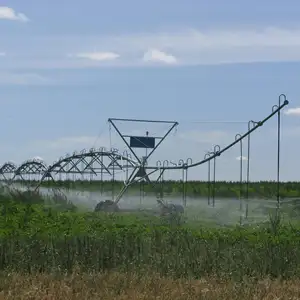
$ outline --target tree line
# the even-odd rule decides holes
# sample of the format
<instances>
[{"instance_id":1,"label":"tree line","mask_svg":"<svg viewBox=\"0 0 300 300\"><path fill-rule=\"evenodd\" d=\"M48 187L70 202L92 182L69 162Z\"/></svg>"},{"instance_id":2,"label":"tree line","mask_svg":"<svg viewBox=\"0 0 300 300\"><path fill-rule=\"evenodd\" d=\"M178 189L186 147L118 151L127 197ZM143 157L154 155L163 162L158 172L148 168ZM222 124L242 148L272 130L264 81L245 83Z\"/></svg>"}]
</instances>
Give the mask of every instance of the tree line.
<instances>
[{"instance_id":1,"label":"tree line","mask_svg":"<svg viewBox=\"0 0 300 300\"><path fill-rule=\"evenodd\" d=\"M247 184L246 182L230 181L218 181L214 182L200 181L189 181L185 182L181 181L173 181L169 180L155 183L136 183L130 186L127 193L132 193L143 192L147 194L156 193L163 193L167 195L172 195L176 196L181 195L184 193L188 196L193 197L203 197L214 194L217 197L240 197L244 198L248 195L251 198L272 198L277 196L277 181L264 181L250 182ZM87 181L78 180L74 181L46 181L42 183L42 187L57 187L71 189L76 189L80 190L108 192L112 190L118 191L125 184L121 181ZM300 182L280 182L279 195L284 198L289 198L300 197Z\"/></svg>"}]
</instances>

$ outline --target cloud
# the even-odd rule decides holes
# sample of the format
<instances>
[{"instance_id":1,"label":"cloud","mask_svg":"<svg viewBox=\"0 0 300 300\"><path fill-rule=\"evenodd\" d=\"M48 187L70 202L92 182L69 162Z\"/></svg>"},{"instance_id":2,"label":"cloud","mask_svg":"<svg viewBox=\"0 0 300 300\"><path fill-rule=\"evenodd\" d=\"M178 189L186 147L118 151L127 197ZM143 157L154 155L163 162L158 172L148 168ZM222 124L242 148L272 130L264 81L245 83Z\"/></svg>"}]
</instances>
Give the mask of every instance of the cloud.
<instances>
[{"instance_id":1,"label":"cloud","mask_svg":"<svg viewBox=\"0 0 300 300\"><path fill-rule=\"evenodd\" d=\"M247 161L248 160L247 157L243 156L239 156L235 158L237 159L236 160L242 161L240 160L244 161Z\"/></svg>"},{"instance_id":2,"label":"cloud","mask_svg":"<svg viewBox=\"0 0 300 300\"><path fill-rule=\"evenodd\" d=\"M29 19L25 14L17 12L13 9L9 7L1 6L0 7L0 19L10 20L14 21L27 22L29 21Z\"/></svg>"},{"instance_id":3,"label":"cloud","mask_svg":"<svg viewBox=\"0 0 300 300\"><path fill-rule=\"evenodd\" d=\"M70 57L75 57L79 58L92 60L97 61L109 61L114 60L120 57L120 55L116 53L112 52L88 52L86 53L79 53L74 55L70 55Z\"/></svg>"},{"instance_id":4,"label":"cloud","mask_svg":"<svg viewBox=\"0 0 300 300\"><path fill-rule=\"evenodd\" d=\"M94 67L96 61L101 62L106 61L106 65L122 67L133 66L140 67L151 66L150 61L154 61L176 66L189 65L209 65L262 62L277 62L300 61L300 27L295 29L266 27L259 29L255 28L249 29L222 29L204 30L194 29L165 32L147 32L138 34L106 35L90 36L86 35L70 36L33 36L24 38L8 37L0 37L3 41L7 38L15 51L15 55L1 63L1 69L8 68L56 68L85 68ZM90 52L85 49L101 48L108 49L118 49L117 52ZM64 53L77 53L68 56L82 59L67 59ZM15 49L23 49L19 56ZM168 49L166 54L162 49ZM101 67L102 63L95 65Z\"/></svg>"},{"instance_id":5,"label":"cloud","mask_svg":"<svg viewBox=\"0 0 300 300\"><path fill-rule=\"evenodd\" d=\"M177 63L177 61L176 57L172 55L156 49L151 49L144 53L143 60L146 62L162 62L168 64L173 64Z\"/></svg>"},{"instance_id":6,"label":"cloud","mask_svg":"<svg viewBox=\"0 0 300 300\"><path fill-rule=\"evenodd\" d=\"M300 116L300 107L295 107L297 108L291 108L284 110L284 114L287 115L291 115Z\"/></svg>"},{"instance_id":7,"label":"cloud","mask_svg":"<svg viewBox=\"0 0 300 300\"><path fill-rule=\"evenodd\" d=\"M38 156L33 157L34 160L40 161L44 161L42 157Z\"/></svg>"},{"instance_id":8,"label":"cloud","mask_svg":"<svg viewBox=\"0 0 300 300\"><path fill-rule=\"evenodd\" d=\"M48 78L45 77L35 73L0 73L0 85L24 85L22 86L30 85L48 85L54 83L53 81Z\"/></svg>"},{"instance_id":9,"label":"cloud","mask_svg":"<svg viewBox=\"0 0 300 300\"><path fill-rule=\"evenodd\" d=\"M6 56L6 53L4 52L0 52L0 57Z\"/></svg>"}]
</instances>

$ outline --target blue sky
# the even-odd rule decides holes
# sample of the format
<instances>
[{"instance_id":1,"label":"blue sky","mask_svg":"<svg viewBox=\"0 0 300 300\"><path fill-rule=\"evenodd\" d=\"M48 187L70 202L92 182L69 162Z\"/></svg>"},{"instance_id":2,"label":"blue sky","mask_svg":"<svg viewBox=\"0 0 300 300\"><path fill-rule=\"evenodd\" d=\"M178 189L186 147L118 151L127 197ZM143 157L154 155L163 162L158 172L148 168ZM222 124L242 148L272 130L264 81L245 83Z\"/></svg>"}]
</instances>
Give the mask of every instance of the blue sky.
<instances>
[{"instance_id":1,"label":"blue sky","mask_svg":"<svg viewBox=\"0 0 300 300\"><path fill-rule=\"evenodd\" d=\"M244 132L250 119L259 120L269 114L281 93L285 93L291 102L282 119L282 180L298 180L300 163L294 157L298 154L300 130L300 87L298 83L300 71L300 2L290 1L288 6L281 1L212 1L180 0L150 1L69 1L48 1L26 0L0 1L0 98L2 119L0 161L12 160L19 164L25 159L40 156L49 164L64 153L94 146L109 146L109 128L106 121L110 117L179 120L179 127L153 159L177 159L191 157L194 161L201 160L205 152L218 143L222 146L234 139L235 134ZM276 147L276 118L253 135L251 167L253 179L275 179ZM238 179L239 150L238 146L218 160L218 179ZM162 134L167 128L137 127L136 123L129 126L121 125L125 133L141 133L148 130L152 133ZM190 171L191 178L205 179L206 167ZM112 144L123 150L123 145L112 131ZM239 120L245 123L227 123ZM207 123L194 121L212 121Z\"/></svg>"}]
</instances>

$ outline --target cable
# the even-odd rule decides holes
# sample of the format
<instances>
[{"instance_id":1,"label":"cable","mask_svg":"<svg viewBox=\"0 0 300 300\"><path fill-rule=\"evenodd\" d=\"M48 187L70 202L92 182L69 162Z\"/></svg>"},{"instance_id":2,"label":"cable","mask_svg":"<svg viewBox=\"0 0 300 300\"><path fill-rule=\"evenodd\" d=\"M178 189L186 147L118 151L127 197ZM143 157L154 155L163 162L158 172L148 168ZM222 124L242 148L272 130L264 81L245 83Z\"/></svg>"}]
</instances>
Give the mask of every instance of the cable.
<instances>
[{"instance_id":1,"label":"cable","mask_svg":"<svg viewBox=\"0 0 300 300\"><path fill-rule=\"evenodd\" d=\"M112 147L112 141L111 130L112 132L111 128L111 124L109 124L109 136L110 150Z\"/></svg>"},{"instance_id":2,"label":"cable","mask_svg":"<svg viewBox=\"0 0 300 300\"><path fill-rule=\"evenodd\" d=\"M101 135L102 135L106 128L103 126L103 127L99 132L94 142L92 147L95 148L95 146Z\"/></svg>"},{"instance_id":3,"label":"cable","mask_svg":"<svg viewBox=\"0 0 300 300\"><path fill-rule=\"evenodd\" d=\"M210 123L214 123L218 124L217 123L221 124L225 123L240 124L246 124L249 122L247 121L230 121L224 120L226 121L218 120L220 121L216 120L215 121L211 120L203 120L187 121L182 120L178 122L181 124L195 124Z\"/></svg>"}]
</instances>

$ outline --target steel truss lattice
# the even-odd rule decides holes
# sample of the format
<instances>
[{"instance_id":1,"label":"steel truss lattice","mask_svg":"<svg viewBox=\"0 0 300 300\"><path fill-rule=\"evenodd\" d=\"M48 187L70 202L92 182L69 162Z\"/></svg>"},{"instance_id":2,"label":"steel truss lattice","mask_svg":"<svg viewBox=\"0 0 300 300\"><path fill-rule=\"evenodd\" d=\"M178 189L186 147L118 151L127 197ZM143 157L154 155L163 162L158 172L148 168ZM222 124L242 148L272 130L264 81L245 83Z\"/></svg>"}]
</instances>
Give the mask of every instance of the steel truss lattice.
<instances>
[{"instance_id":1,"label":"steel truss lattice","mask_svg":"<svg viewBox=\"0 0 300 300\"><path fill-rule=\"evenodd\" d=\"M17 165L15 163L11 162L5 162L0 168L0 176L3 177L4 181L7 182L13 177L17 168ZM10 176L10 178L7 177Z\"/></svg>"},{"instance_id":2,"label":"steel truss lattice","mask_svg":"<svg viewBox=\"0 0 300 300\"><path fill-rule=\"evenodd\" d=\"M103 147L99 149L92 148L88 151L84 149L79 152L75 152L72 154L66 154L66 156L61 158L57 161L56 161L46 169L42 177L40 182L36 188L37 190L42 183L47 177L55 181L54 178L58 175L60 178L64 174L68 176L71 175L81 175L83 180L85 175L88 175L91 177L100 175L100 179L103 180L103 176L107 175L113 180L117 172L121 172L126 175L126 170L131 168L135 168L138 164L135 160L131 159L129 155L125 156L125 155L119 153L117 149L112 149L108 150Z\"/></svg>"},{"instance_id":3,"label":"steel truss lattice","mask_svg":"<svg viewBox=\"0 0 300 300\"><path fill-rule=\"evenodd\" d=\"M17 168L15 171L14 175L8 184L12 184L15 180L21 180L22 183L27 183L25 184L29 187L31 185L31 180L38 181L39 181L43 175L44 175L47 169L47 165L41 160L37 159L31 159L24 162L19 166Z\"/></svg>"},{"instance_id":4,"label":"steel truss lattice","mask_svg":"<svg viewBox=\"0 0 300 300\"><path fill-rule=\"evenodd\" d=\"M279 96L278 103L272 107L272 112L266 117L260 121L256 121L250 120L248 124L248 131L242 134L238 133L230 144L223 148L216 144L211 152L206 153L203 160L194 162L190 159L185 160L181 160L177 163L159 162L155 165L148 165L148 159L169 134L178 124L178 122L172 121L139 120L131 119L115 119L111 118L108 120L110 124L117 132L129 150L129 152L125 151L121 154L117 149L107 149L105 148L85 150L71 154L62 157L55 162L47 166L43 161L33 160L26 161L17 167L13 162L5 162L0 168L0 175L7 181L12 182L18 177L25 181L25 175L38 175L41 177L37 186L36 191L45 179L50 179L55 181L55 177L65 174L69 176L78 174L84 178L84 176L100 176L102 181L105 174L113 179L116 172L122 172L125 178L123 187L117 196L113 200L116 204L131 184L137 182L146 181L150 183L149 176L158 171L158 178L153 182L158 182L163 176L165 170L182 170L182 178L183 186L187 179L187 173L188 169L204 164L208 163L208 182L210 194L208 198L208 204L214 206L216 173L216 162L218 157L228 150L236 145L240 145L241 158L243 154L242 149L242 141L247 140L248 149L247 154L246 198L249 199L248 186L250 178L250 138L253 132L257 130L273 117L277 116L278 139L277 148L277 200L279 208L280 196L279 186L280 174L280 148L281 110L290 103L284 94ZM131 122L141 122L170 123L170 128L163 137L149 137L147 131L146 136L140 137L135 137L123 134L115 124L117 120ZM146 140L147 144L149 138L151 143L144 145L144 148L152 148L149 153L142 157L138 157L133 147L143 148L142 142ZM131 145L125 138L134 139L138 141ZM242 163L240 169L240 181L243 181L242 172ZM151 145L153 139L159 139L159 143ZM11 176L10 181L7 176Z\"/></svg>"}]
</instances>

